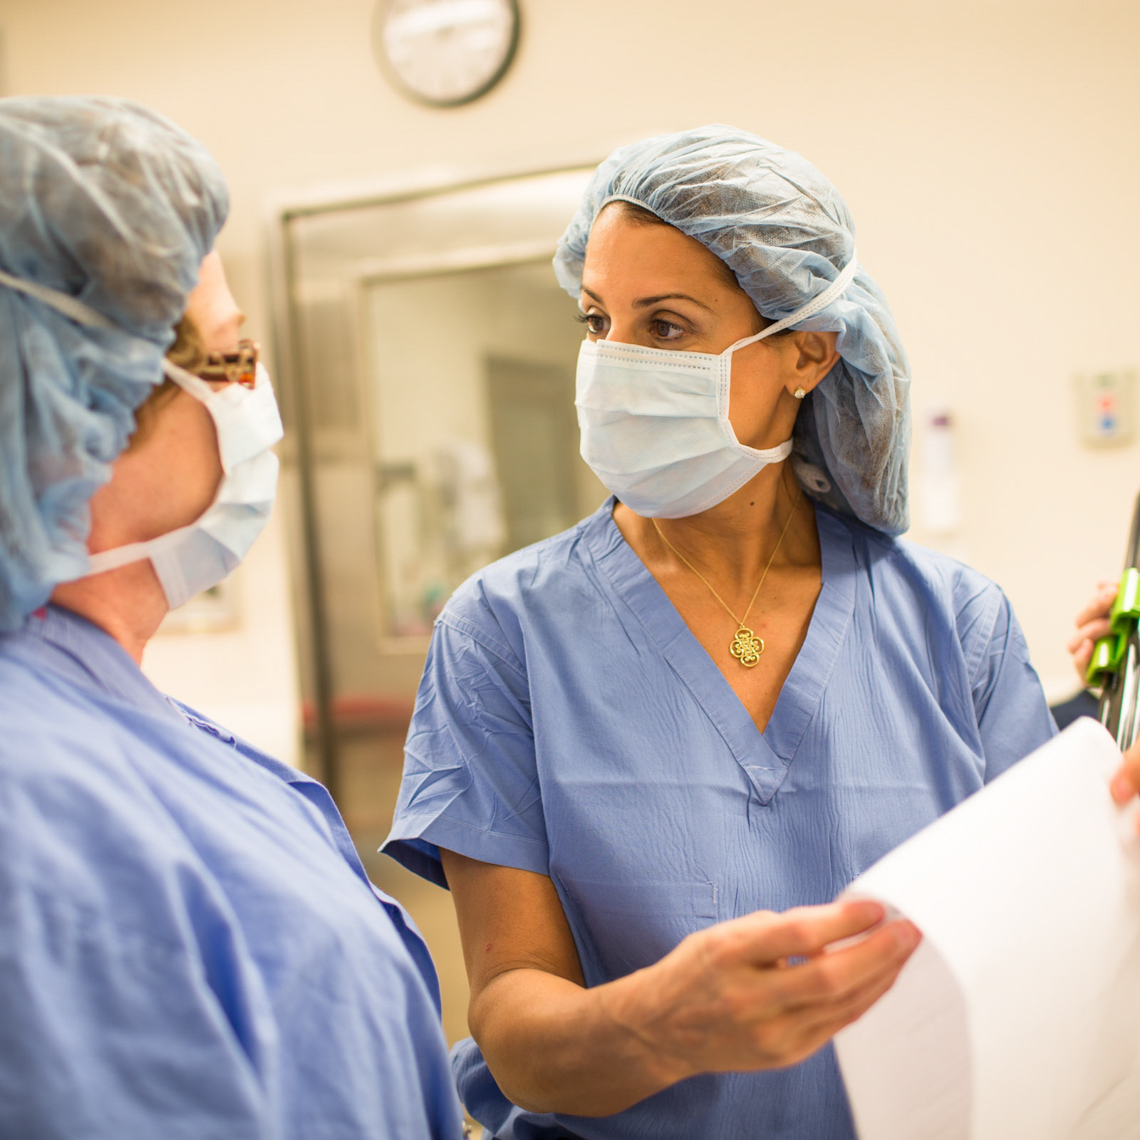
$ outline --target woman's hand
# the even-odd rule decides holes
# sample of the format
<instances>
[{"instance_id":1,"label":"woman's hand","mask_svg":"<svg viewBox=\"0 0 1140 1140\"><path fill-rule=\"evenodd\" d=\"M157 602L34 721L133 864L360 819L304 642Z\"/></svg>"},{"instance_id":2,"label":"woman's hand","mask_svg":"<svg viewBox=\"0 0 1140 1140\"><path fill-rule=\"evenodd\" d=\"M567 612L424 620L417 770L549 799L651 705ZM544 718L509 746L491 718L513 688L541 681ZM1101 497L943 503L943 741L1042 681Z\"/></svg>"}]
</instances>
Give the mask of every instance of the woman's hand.
<instances>
[{"instance_id":1,"label":"woman's hand","mask_svg":"<svg viewBox=\"0 0 1140 1140\"><path fill-rule=\"evenodd\" d=\"M745 1071L784 1067L804 1060L867 1010L891 985L922 936L910 922L896 921L881 925L885 913L879 904L861 900L797 909L782 913L759 912L694 933L654 966L622 980L628 987L615 984L605 1004L616 1025L635 1034L664 1064L662 1075L674 1080L704 1072ZM863 939L828 953L827 946L862 933Z\"/></svg>"},{"instance_id":2,"label":"woman's hand","mask_svg":"<svg viewBox=\"0 0 1140 1140\"><path fill-rule=\"evenodd\" d=\"M614 1114L687 1077L704 1072L761 1070L795 1064L823 1046L839 1029L859 1017L891 984L921 937L911 924L899 921L883 924L883 907L869 901L851 901L776 913L759 912L698 931L653 965L606 984L586 988L572 935L552 881L545 875L487 864L444 850L440 853L457 912L471 988L469 1026L500 1089L516 1104L531 1111L596 1116ZM858 934L865 938L829 951L828 946Z\"/></svg>"},{"instance_id":3,"label":"woman's hand","mask_svg":"<svg viewBox=\"0 0 1140 1140\"><path fill-rule=\"evenodd\" d=\"M1097 592L1076 618L1077 631L1067 644L1067 650L1072 656L1074 666L1083 685L1093 652L1095 641L1109 633L1108 616L1117 593L1118 583L1103 580L1098 584Z\"/></svg>"}]
</instances>

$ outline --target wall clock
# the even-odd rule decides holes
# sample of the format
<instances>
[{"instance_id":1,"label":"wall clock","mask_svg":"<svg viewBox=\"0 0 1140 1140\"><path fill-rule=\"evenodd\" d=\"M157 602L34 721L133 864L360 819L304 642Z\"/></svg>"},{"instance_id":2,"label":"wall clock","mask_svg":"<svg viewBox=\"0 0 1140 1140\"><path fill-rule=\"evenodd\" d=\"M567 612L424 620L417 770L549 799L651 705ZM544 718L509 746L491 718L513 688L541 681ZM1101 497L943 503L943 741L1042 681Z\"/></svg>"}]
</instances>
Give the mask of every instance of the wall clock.
<instances>
[{"instance_id":1,"label":"wall clock","mask_svg":"<svg viewBox=\"0 0 1140 1140\"><path fill-rule=\"evenodd\" d=\"M373 19L373 49L380 66L398 90L417 101L440 107L455 106L469 102L488 92L504 75L516 51L519 32L518 0L378 0Z\"/></svg>"}]
</instances>

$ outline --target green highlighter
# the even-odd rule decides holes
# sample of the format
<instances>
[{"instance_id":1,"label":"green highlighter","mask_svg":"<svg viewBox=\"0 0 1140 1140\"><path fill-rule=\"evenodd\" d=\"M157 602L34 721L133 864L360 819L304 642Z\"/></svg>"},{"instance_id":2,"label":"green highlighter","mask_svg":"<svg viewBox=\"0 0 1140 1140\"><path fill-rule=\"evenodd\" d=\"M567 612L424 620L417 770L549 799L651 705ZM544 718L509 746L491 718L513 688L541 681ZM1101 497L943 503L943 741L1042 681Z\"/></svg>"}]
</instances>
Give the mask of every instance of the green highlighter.
<instances>
[{"instance_id":1,"label":"green highlighter","mask_svg":"<svg viewBox=\"0 0 1140 1140\"><path fill-rule=\"evenodd\" d=\"M1140 497L1138 497L1133 516L1123 575L1109 617L1112 631L1097 642L1086 675L1087 685L1102 689L1099 705L1099 721L1111 732L1122 750L1129 748L1140 734L1140 597Z\"/></svg>"}]
</instances>

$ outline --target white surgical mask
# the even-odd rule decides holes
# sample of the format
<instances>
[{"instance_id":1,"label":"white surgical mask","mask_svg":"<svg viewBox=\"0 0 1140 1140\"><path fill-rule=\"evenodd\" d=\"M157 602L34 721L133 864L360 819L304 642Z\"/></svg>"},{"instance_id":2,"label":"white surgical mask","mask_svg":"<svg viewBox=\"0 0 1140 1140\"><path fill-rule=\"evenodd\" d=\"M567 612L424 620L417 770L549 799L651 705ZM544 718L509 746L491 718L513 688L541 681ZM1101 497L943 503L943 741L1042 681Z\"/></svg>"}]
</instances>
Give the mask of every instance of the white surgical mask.
<instances>
[{"instance_id":1,"label":"white surgical mask","mask_svg":"<svg viewBox=\"0 0 1140 1140\"><path fill-rule=\"evenodd\" d=\"M253 389L234 383L218 390L199 377L164 359L163 369L168 378L205 405L214 422L224 476L211 505L197 521L156 538L107 550L90 556L86 577L145 559L151 560L171 609L224 579L239 563L267 523L275 498L279 462L270 449L283 437L283 428L268 373L259 363ZM80 324L92 327L114 327L106 317L76 298L53 289L0 271L0 282L39 299Z\"/></svg>"},{"instance_id":2,"label":"white surgical mask","mask_svg":"<svg viewBox=\"0 0 1140 1140\"><path fill-rule=\"evenodd\" d=\"M576 393L582 457L606 487L637 514L647 517L680 518L708 510L743 486L768 464L785 460L793 449L791 439L768 449L755 449L739 443L729 420L732 356L734 352L818 313L842 293L856 274L854 254L840 276L824 291L792 315L732 344L720 354L673 351L607 341L584 342L579 353Z\"/></svg>"},{"instance_id":3,"label":"white surgical mask","mask_svg":"<svg viewBox=\"0 0 1140 1140\"><path fill-rule=\"evenodd\" d=\"M271 448L284 434L269 375L259 363L254 389L234 383L217 390L200 378L166 360L163 365L167 377L205 405L214 421L224 476L211 506L194 522L153 539L107 550L90 556L88 574L95 574L149 558L172 609L221 581L238 565L266 524L274 504L279 464Z\"/></svg>"}]
</instances>

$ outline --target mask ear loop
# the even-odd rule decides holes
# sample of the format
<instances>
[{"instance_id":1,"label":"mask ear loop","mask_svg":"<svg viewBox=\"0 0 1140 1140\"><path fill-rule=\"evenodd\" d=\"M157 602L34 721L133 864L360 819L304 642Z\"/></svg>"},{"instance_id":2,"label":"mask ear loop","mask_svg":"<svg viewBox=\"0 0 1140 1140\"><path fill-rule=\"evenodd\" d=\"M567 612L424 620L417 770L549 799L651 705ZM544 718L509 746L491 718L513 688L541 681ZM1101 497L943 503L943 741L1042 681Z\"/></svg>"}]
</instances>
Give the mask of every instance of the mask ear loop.
<instances>
[{"instance_id":1,"label":"mask ear loop","mask_svg":"<svg viewBox=\"0 0 1140 1140\"><path fill-rule=\"evenodd\" d=\"M127 544L96 553L88 555L88 569L82 577L88 577L137 562L149 559L164 547L176 541L183 532L192 529L192 525L178 528L153 539Z\"/></svg>"},{"instance_id":2,"label":"mask ear loop","mask_svg":"<svg viewBox=\"0 0 1140 1140\"><path fill-rule=\"evenodd\" d=\"M164 357L162 363L163 371L166 377L189 394L204 404L209 404L215 396L215 391L205 380L176 364Z\"/></svg>"},{"instance_id":3,"label":"mask ear loop","mask_svg":"<svg viewBox=\"0 0 1140 1140\"><path fill-rule=\"evenodd\" d=\"M178 540L178 536L192 528L192 523L149 540L126 544L93 554L89 553L87 577L151 558L165 546ZM190 395L204 403L213 395L213 390L205 381L186 370L163 358L163 370L166 376Z\"/></svg>"},{"instance_id":4,"label":"mask ear loop","mask_svg":"<svg viewBox=\"0 0 1140 1140\"><path fill-rule=\"evenodd\" d=\"M192 523L148 540L131 543L89 555L87 577L151 558L166 546L176 542L183 533L192 529L196 525ZM163 371L169 379L193 397L203 403L207 403L216 395L210 385L199 377L164 358Z\"/></svg>"},{"instance_id":5,"label":"mask ear loop","mask_svg":"<svg viewBox=\"0 0 1140 1140\"><path fill-rule=\"evenodd\" d=\"M851 258L839 276L822 292L791 315L776 322L756 334L739 340L727 348L721 355L728 355L740 348L780 332L822 311L842 294L852 282L858 269L856 252L853 251Z\"/></svg>"}]
</instances>

